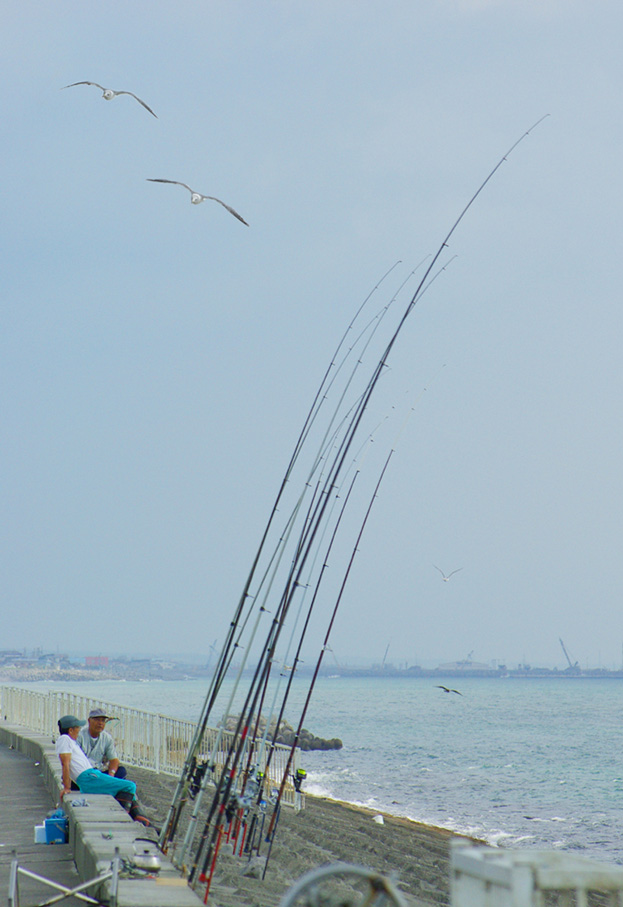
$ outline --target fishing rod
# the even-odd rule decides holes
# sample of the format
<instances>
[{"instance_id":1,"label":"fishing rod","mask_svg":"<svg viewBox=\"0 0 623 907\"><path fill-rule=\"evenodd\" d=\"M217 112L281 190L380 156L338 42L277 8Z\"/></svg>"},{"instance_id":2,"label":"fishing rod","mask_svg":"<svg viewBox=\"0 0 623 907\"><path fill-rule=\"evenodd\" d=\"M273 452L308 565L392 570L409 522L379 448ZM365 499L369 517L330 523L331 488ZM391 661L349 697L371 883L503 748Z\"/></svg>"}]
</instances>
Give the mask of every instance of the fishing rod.
<instances>
[{"instance_id":1,"label":"fishing rod","mask_svg":"<svg viewBox=\"0 0 623 907\"><path fill-rule=\"evenodd\" d=\"M518 139L498 162L468 201L446 235L432 259L395 330L368 384L359 412L355 415L348 433L350 440L345 443L342 456L338 457L335 468L335 475L337 475L350 442L354 436L366 408L393 347L407 319L417 302L432 270L443 251L448 245L449 241L466 214L477 198L494 175L518 144L534 130L545 117L542 117ZM287 776L288 766L281 784L279 799L281 798ZM269 837L273 830L276 810L273 814L269 828ZM321 663L323 652L321 651L312 687ZM389 457L381 475L381 480L392 454L391 450ZM336 613L335 608L330 624L329 633ZM354 551L347 573L348 576L354 555ZM303 724L299 723L298 735ZM304 709L305 714L307 707L308 701ZM295 745L298 738L295 737Z\"/></svg>"},{"instance_id":2,"label":"fishing rod","mask_svg":"<svg viewBox=\"0 0 623 907\"><path fill-rule=\"evenodd\" d=\"M262 812L262 824L266 812L262 808L264 783L267 778L275 749L277 736L280 732L285 706L300 657L301 649L319 590L321 581L328 564L328 557L337 534L337 530L357 476L357 471L348 490L330 542L325 554L324 564L319 575L303 628L300 634L297 649L291 667L287 668L287 663L290 659L289 655L307 590L311 587L311 578L314 572L316 557L310 568L310 579L305 586L298 613L283 660L283 667L280 672L269 713L266 717L264 730L255 762L256 768L254 772L251 764L252 752L251 748L242 787L241 797L244 793L245 785L249 779L256 792L251 794L245 820L250 825L245 847L245 852L253 852L258 810ZM278 716L274 718L276 705L282 678L290 673ZM371 443L376 432L388 417L386 416L362 445L353 461L353 465L357 464L361 451ZM267 748L267 739L271 727L274 728L266 759L263 755ZM318 546L318 555L323 544L322 537ZM333 507L338 502L337 494L333 501ZM329 529L326 525L323 534ZM263 708L260 704L260 715Z\"/></svg>"},{"instance_id":3,"label":"fishing rod","mask_svg":"<svg viewBox=\"0 0 623 907\"><path fill-rule=\"evenodd\" d=\"M166 854L170 842L175 834L181 814L186 803L198 754L214 702L234 652L232 648L234 633L249 597L249 590L275 515L295 463L305 440L322 404L321 395L341 348L359 315L372 296L400 262L396 261L377 282L357 310L338 344L319 386L296 443L276 497L268 520L223 645L211 683L205 698L204 702L167 817L163 826L159 840L160 849Z\"/></svg>"},{"instance_id":4,"label":"fishing rod","mask_svg":"<svg viewBox=\"0 0 623 907\"><path fill-rule=\"evenodd\" d=\"M272 584L271 580L265 593L264 600L258 609L254 626L251 632L251 636L238 670L238 675L233 685L220 727L213 746L210 764L215 766L220 748L224 730L225 720L231 712L233 702L256 634L263 614L267 612L266 601ZM199 788L196 794L194 806L181 847L181 853L176 853L176 861L183 866L194 837L199 813L204 792L211 779L206 772L200 780ZM236 735L240 727L237 726L227 753L226 762L221 774L221 780L224 775L233 749L236 745ZM220 788L217 783L217 794ZM248 614L245 623L249 616Z\"/></svg>"},{"instance_id":5,"label":"fishing rod","mask_svg":"<svg viewBox=\"0 0 623 907\"><path fill-rule=\"evenodd\" d=\"M533 127L521 136L518 140L497 164L468 202L444 239L432 261L427 269L376 367L366 389L361 402L356 411L338 451L327 479L327 487L332 487L342 468L346 455L355 435L372 394L385 367L390 353L407 318L419 298L433 267L466 213L485 186L510 153L538 124L537 122ZM272 629L264 651L273 652L276 641L276 635L271 639ZM326 506L327 496L325 496L318 512L318 521L322 518ZM288 600L287 595L282 601L285 617L285 606Z\"/></svg>"},{"instance_id":6,"label":"fishing rod","mask_svg":"<svg viewBox=\"0 0 623 907\"><path fill-rule=\"evenodd\" d=\"M325 652L328 645L331 632L355 558L366 525L383 479L394 451L392 447L387 457L375 487L355 542L329 622L323 643L315 667L301 714L293 742L290 748L290 752L267 832L266 838L270 842L262 877L265 878L272 849L282 796L306 715Z\"/></svg>"},{"instance_id":7,"label":"fishing rod","mask_svg":"<svg viewBox=\"0 0 623 907\"><path fill-rule=\"evenodd\" d=\"M198 815L204 790L212 777L206 773L200 778L199 791L195 798L194 808L187 829L180 856L176 851L176 862L183 865L194 835ZM246 653L240 665L237 679L231 694L229 703L224 715L230 714L232 701L245 665ZM222 727L220 728L213 750L214 754L210 761L210 766L216 763L215 755L219 750L220 743L222 736ZM252 636L254 637L262 612L266 611L266 601L272 580L265 594L264 602L261 607ZM293 517L290 518L289 530L291 530ZM235 744L235 737L232 742L233 747ZM282 535L281 542L285 539Z\"/></svg>"},{"instance_id":8,"label":"fishing rod","mask_svg":"<svg viewBox=\"0 0 623 907\"><path fill-rule=\"evenodd\" d=\"M300 581L297 581L297 585L301 585ZM283 536L282 539L281 541L283 541ZM299 544L301 544L300 542ZM295 512L296 514L296 511Z\"/></svg>"},{"instance_id":9,"label":"fishing rod","mask_svg":"<svg viewBox=\"0 0 623 907\"><path fill-rule=\"evenodd\" d=\"M435 252L399 322L392 335L381 357L367 386L362 400L358 408L358 412L354 417L348 432L348 438L344 441L342 456L336 460L335 475L338 474L351 441L354 436L380 377L395 343L406 321L426 287L428 279L435 265L449 241L468 211L490 180L516 147L545 119L547 115L540 119L517 139L489 173L468 201Z\"/></svg>"},{"instance_id":10,"label":"fishing rod","mask_svg":"<svg viewBox=\"0 0 623 907\"><path fill-rule=\"evenodd\" d=\"M263 777L266 778L274 750L274 739L280 727L284 709L292 682L293 672L296 668L296 665L300 659L300 650L302 643L302 638L301 640L295 660L293 669L290 674L290 680L288 684L288 689L281 708L281 712L276 724L273 736L273 747L270 752L269 757L262 773ZM246 782L250 771L254 745L254 740L257 736L257 731L249 738L248 736L246 742L249 747L249 753L247 761L247 767L244 773L243 779L239 796L243 798ZM266 740L271 724L272 717L274 713L274 703L273 703L270 716L266 719L264 734L261 742L258 760L261 766L262 758L262 753L266 746ZM269 675L265 674L265 683L256 719L256 730L263 710L263 703L268 683ZM295 585L303 588L303 595L305 595L305 590L309 584L307 583L301 583L300 579L296 579ZM376 429L362 445L362 449L373 439ZM257 802L261 802L261 784L258 793ZM275 693L274 702L276 702L280 680ZM289 659L287 651L284 660ZM353 462L356 462L359 457L359 453L358 455ZM251 714L249 717L249 724L252 720ZM292 639L294 634L296 627L295 627L292 634ZM315 602L316 595L314 596L314 601L311 608ZM309 515L306 520L309 522ZM300 541L299 547L303 544ZM378 429L382 423L382 421L377 428ZM386 416L383 422L388 418ZM194 819L195 813L192 814Z\"/></svg>"},{"instance_id":11,"label":"fishing rod","mask_svg":"<svg viewBox=\"0 0 623 907\"><path fill-rule=\"evenodd\" d=\"M218 803L218 818L205 854L202 871L200 877L201 881L205 881L208 868L214 865L212 858L215 849L220 846L222 825L241 752L246 740L251 717L256 706L258 694L256 689L251 707L248 711L238 750L234 758L234 763L228 775L224 791L221 798L221 784L217 790L208 818L205 823L203 836L191 874L193 879L203 849L206 845L210 825L217 812ZM269 639L266 644L263 656L266 665L272 664L277 637L282 627L291 598L287 586L294 587L301 585L300 576L311 546L311 540L305 548L292 585L292 574L288 578L288 583L280 606L281 616L273 622ZM261 659L249 691L245 707L239 718L235 734L237 736L241 731L243 714L249 707L249 701L262 663ZM313 522L312 539L321 523L321 519L317 517ZM325 494L320 509L320 514L324 513L329 495ZM227 764L221 776L221 781L226 776Z\"/></svg>"},{"instance_id":12,"label":"fishing rod","mask_svg":"<svg viewBox=\"0 0 623 907\"><path fill-rule=\"evenodd\" d=\"M274 723L274 730L270 748L265 763L263 777L267 775L275 748L275 742L282 720L297 666L300 660L300 654L315 601L318 595L325 570L328 566L328 560L339 526L339 520L334 529L333 535L325 556L325 561L318 579L312 600L303 629L300 635L297 650L295 655L278 717ZM403 426L397 434L393 449L397 446L398 440L405 429L408 421L422 395L433 382L441 370L446 367L444 363L413 402L405 418ZM361 451L374 437L376 430L365 441L353 462L357 462ZM266 721L266 729L262 743L264 747L270 722ZM300 789L300 779L293 775L294 782L296 789ZM360 470L358 470L347 493L347 501L352 490L352 486ZM262 787L258 784L257 802L261 801ZM377 427L377 429L390 417L386 416ZM253 847L251 842L247 849L252 851ZM339 519L341 520L346 503ZM256 852L259 854L259 844ZM327 643L325 648L330 648ZM277 691L274 696L276 701ZM297 788L296 786L297 780L299 781ZM439 276L440 271L435 277Z\"/></svg>"},{"instance_id":13,"label":"fishing rod","mask_svg":"<svg viewBox=\"0 0 623 907\"><path fill-rule=\"evenodd\" d=\"M321 573L318 579L312 602L309 607L304 627L300 635L297 651L291 669L286 691L283 698L279 715L274 725L272 745L269 751L264 770L257 779L257 792L255 796L255 803L250 810L246 804L244 820L242 820L243 809L238 813L245 828L251 814L251 825L248 844L246 849L251 852L254 850L254 835L257 817L257 812L262 802L263 782L267 775L275 748L275 740L280 727L296 667L300 659L300 653L325 570L328 566L328 558L339 528L339 524L344 513L355 481L359 473L358 469L349 488L325 556L325 559ZM298 773L294 779L296 790L300 791L302 778ZM262 745L264 747L270 723L267 718ZM245 779L249 771L250 762L249 758ZM241 796L244 791L244 781ZM278 689L275 693L275 702L277 694ZM368 438L365 444L372 439ZM259 855L259 844L257 851ZM289 768L286 771L286 778Z\"/></svg>"},{"instance_id":14,"label":"fishing rod","mask_svg":"<svg viewBox=\"0 0 623 907\"><path fill-rule=\"evenodd\" d=\"M355 419L355 423L347 434L346 442L343 446L342 455L338 459L337 467L333 470L336 477L343 462L345 454L354 436L354 431L360 419L360 415ZM207 852L202 875L205 875L205 869L209 863L212 850L216 839L220 840L220 836L217 831L218 825L214 830L211 842ZM227 788L223 797L223 805L229 795L235 770L239 757L237 752L234 767L228 781ZM313 534L315 534L317 527L320 523L321 518L325 508L327 498L326 495L320 505L320 513L315 517L314 524ZM206 833L214 812L213 810L206 824ZM327 480L328 485L335 481L330 476ZM249 719L247 719L247 724L245 727L245 740L246 738L246 730L248 727ZM275 640L270 644L274 652ZM236 733L240 732L240 722L239 724ZM254 702L254 708L257 700L257 693ZM214 801L215 805L219 798L217 796ZM287 604L288 598L286 593L285 601ZM378 371L375 377L378 381ZM297 577L297 582L301 583L298 578L300 572ZM222 808L221 810L221 822L222 820ZM306 560L307 554L304 557ZM288 578L289 583L291 578Z\"/></svg>"},{"instance_id":15,"label":"fishing rod","mask_svg":"<svg viewBox=\"0 0 623 907\"><path fill-rule=\"evenodd\" d=\"M270 727L274 727L272 739L266 760L263 765L262 778L266 779L276 744L276 738L279 733L292 682L300 659L300 654L325 571L328 567L328 559L356 479L360 471L360 466L356 471L347 492L324 557L324 562L317 579L313 595L299 639L296 652L289 673L289 678L277 719L273 720L281 679L287 671L282 671L275 692L270 712L267 718L258 756L258 763L263 764L263 754L267 744L267 739ZM364 447L369 449L376 433L389 417L385 416L363 443L352 462L351 468L357 464ZM329 529L327 522L318 546L318 550L310 569L309 581L305 585L305 589L299 610L300 615L306 592L311 586L311 579L314 573L315 563L323 544L324 533ZM284 657L284 669L294 637L298 621L297 616ZM259 783L255 806L261 801L264 783ZM337 503L339 495L333 498L333 508Z\"/></svg>"},{"instance_id":16,"label":"fishing rod","mask_svg":"<svg viewBox=\"0 0 623 907\"><path fill-rule=\"evenodd\" d=\"M347 507L353 488L359 474L357 469L352 479L340 511L339 517L334 527L325 555L321 571L316 583L314 591L299 639L295 656L282 701L273 736L272 744L268 752L264 773L265 778L275 750L275 742L277 733L282 721L297 666L300 660L300 655L312 615L325 573L329 565L329 559L342 519ZM257 804L261 800L262 790L260 786L257 796ZM292 759L288 759L285 772L286 778ZM259 844L256 852L259 854Z\"/></svg>"},{"instance_id":17,"label":"fishing rod","mask_svg":"<svg viewBox=\"0 0 623 907\"><path fill-rule=\"evenodd\" d=\"M191 882L195 879L196 871L202 855L205 850L200 877L201 882L208 880L208 868L213 865L212 858L215 850L220 846L221 832L228 801L230 797L241 754L248 734L251 718L256 708L259 694L258 679L261 684L274 660L275 648L291 602L291 592L299 584L302 570L309 554L311 544L320 524L320 520L314 519L309 543L305 547L298 564L294 564L287 581L277 613L273 622L253 679L248 692L244 708L239 717L234 737L240 741L229 770L230 750L211 806L190 875ZM322 514L326 508L329 494L324 493L320 510ZM209 830L215 815L217 819L208 843Z\"/></svg>"}]
</instances>

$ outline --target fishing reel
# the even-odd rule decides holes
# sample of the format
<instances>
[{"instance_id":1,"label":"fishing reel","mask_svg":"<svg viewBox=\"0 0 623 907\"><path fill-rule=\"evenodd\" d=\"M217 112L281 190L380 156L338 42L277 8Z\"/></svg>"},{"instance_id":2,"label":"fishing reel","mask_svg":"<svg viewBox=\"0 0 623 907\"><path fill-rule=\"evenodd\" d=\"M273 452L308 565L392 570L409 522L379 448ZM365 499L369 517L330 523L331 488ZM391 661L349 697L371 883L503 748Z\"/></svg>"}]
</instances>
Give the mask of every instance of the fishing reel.
<instances>
[{"instance_id":1,"label":"fishing reel","mask_svg":"<svg viewBox=\"0 0 623 907\"><path fill-rule=\"evenodd\" d=\"M306 778L307 774L305 770L301 769L297 769L297 770L292 776L292 778L295 790L298 794L301 790L302 784Z\"/></svg>"},{"instance_id":2,"label":"fishing reel","mask_svg":"<svg viewBox=\"0 0 623 907\"><path fill-rule=\"evenodd\" d=\"M238 810L242 804L240 798L235 794L230 796L225 806L225 816L228 823L231 823L234 819Z\"/></svg>"},{"instance_id":3,"label":"fishing reel","mask_svg":"<svg viewBox=\"0 0 623 907\"><path fill-rule=\"evenodd\" d=\"M194 759L193 760L194 764L191 770L191 780L189 790L189 797L192 801L195 799L201 788L204 776L208 768L208 761L198 762Z\"/></svg>"}]
</instances>

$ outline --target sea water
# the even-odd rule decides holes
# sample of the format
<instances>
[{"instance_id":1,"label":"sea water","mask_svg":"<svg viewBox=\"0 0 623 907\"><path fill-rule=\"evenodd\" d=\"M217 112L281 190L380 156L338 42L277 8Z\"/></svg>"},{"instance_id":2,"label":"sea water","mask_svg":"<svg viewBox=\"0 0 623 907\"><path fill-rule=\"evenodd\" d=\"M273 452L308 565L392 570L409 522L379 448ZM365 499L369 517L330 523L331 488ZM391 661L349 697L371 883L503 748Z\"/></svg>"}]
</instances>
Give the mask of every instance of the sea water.
<instances>
[{"instance_id":1,"label":"sea water","mask_svg":"<svg viewBox=\"0 0 623 907\"><path fill-rule=\"evenodd\" d=\"M623 706L623 680L570 678L538 679L349 678L337 676L318 679L304 723L311 732L325 738L340 737L343 749L303 753L301 764L308 774L303 790L468 834L500 846L519 848L555 848L614 863L623 863L623 758L620 723ZM95 682L57 685L105 701L196 721L209 683L205 680L171 682ZM308 689L309 680L295 677L285 717L296 726ZM437 686L438 682L460 691L447 693ZM49 689L51 684L31 685Z\"/></svg>"}]
</instances>

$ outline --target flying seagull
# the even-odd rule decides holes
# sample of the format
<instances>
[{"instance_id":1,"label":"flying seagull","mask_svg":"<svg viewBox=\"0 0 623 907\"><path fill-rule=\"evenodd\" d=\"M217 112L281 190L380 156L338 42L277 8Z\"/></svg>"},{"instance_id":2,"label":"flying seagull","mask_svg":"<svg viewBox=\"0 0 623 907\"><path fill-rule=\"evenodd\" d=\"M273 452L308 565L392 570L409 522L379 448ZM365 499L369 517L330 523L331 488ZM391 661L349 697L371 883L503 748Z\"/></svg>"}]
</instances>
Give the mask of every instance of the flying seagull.
<instances>
[{"instance_id":1,"label":"flying seagull","mask_svg":"<svg viewBox=\"0 0 623 907\"><path fill-rule=\"evenodd\" d=\"M97 83L86 81L82 81L80 82L72 83L63 87L64 88L74 87L78 85L91 85L99 88L102 92L103 99L110 100L120 95L129 95L134 98L149 112L155 117L157 118L157 116L151 108L142 100L133 93L128 91L115 91L111 89L105 88Z\"/></svg>"},{"instance_id":2,"label":"flying seagull","mask_svg":"<svg viewBox=\"0 0 623 907\"><path fill-rule=\"evenodd\" d=\"M225 208L230 213L244 224L249 226L247 222L232 208L221 200L215 197L200 194L191 189L188 185L182 182L165 179L153 178L147 178L147 181L151 181L179 185L187 189L191 194L191 203L196 205L206 200L213 200Z\"/></svg>"},{"instance_id":3,"label":"flying seagull","mask_svg":"<svg viewBox=\"0 0 623 907\"><path fill-rule=\"evenodd\" d=\"M460 691L453 689L445 687L447 686L441 685L437 685L437 688L441 688L444 692L449 693L454 693L459 695L463 695Z\"/></svg>"},{"instance_id":4,"label":"flying seagull","mask_svg":"<svg viewBox=\"0 0 623 907\"><path fill-rule=\"evenodd\" d=\"M463 569L464 568L459 568L451 572L450 574L446 575L440 568L433 564L433 565L441 574L444 582L448 582L451 576Z\"/></svg>"}]
</instances>

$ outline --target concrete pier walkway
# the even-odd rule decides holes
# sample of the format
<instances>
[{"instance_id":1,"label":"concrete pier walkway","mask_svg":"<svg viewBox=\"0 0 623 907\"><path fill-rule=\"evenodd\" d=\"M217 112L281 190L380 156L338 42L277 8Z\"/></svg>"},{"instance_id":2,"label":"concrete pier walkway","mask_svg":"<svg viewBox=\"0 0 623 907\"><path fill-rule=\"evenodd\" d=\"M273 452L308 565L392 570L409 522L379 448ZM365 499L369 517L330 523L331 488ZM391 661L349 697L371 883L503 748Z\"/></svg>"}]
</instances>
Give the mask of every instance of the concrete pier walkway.
<instances>
[{"instance_id":1,"label":"concrete pier walkway","mask_svg":"<svg viewBox=\"0 0 623 907\"><path fill-rule=\"evenodd\" d=\"M156 844L142 824L133 822L121 805L109 795L67 795L63 801L63 809L68 819L70 844L34 844L34 826L42 824L47 814L57 807L61 788L60 762L50 739L26 728L11 726L0 722L0 904L8 900L13 850L17 852L19 866L52 880L67 891L82 885L91 897L119 907L195 907L202 902L166 857L158 854ZM21 907L33 907L57 896L58 892L43 883L19 874L19 898L12 903ZM62 904L84 904L84 900L63 898ZM157 868L151 861L157 856Z\"/></svg>"},{"instance_id":2,"label":"concrete pier walkway","mask_svg":"<svg viewBox=\"0 0 623 907\"><path fill-rule=\"evenodd\" d=\"M47 814L57 806L45 785L41 763L37 764L33 759L0 742L0 904L6 904L9 890L10 869L13 851L17 853L19 865L37 874L51 879L67 888L77 887L80 881L74 862L72 848L67 844L42 845L34 843L34 826L42 824ZM19 881L20 904L25 905L36 904L55 894L54 889L20 874ZM61 903L72 905L84 903L73 897Z\"/></svg>"}]
</instances>

